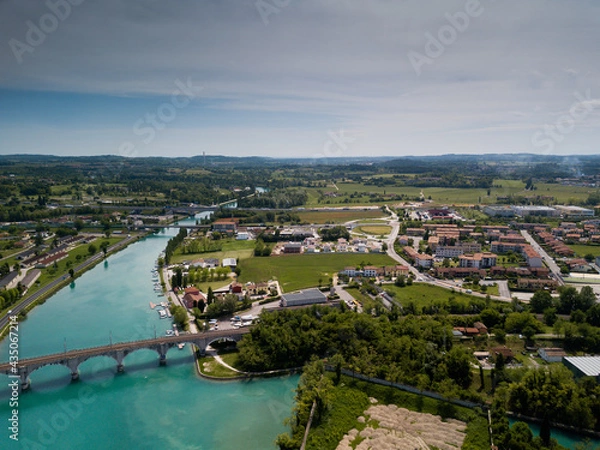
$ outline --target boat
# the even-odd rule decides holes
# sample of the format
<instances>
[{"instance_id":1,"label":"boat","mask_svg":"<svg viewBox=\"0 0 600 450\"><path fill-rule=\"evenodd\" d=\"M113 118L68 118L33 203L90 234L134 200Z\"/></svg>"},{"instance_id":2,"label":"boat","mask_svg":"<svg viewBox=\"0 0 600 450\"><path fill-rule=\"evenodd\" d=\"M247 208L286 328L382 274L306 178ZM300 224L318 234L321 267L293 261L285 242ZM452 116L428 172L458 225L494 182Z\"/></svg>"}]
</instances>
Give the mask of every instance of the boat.
<instances>
[{"instance_id":1,"label":"boat","mask_svg":"<svg viewBox=\"0 0 600 450\"><path fill-rule=\"evenodd\" d=\"M166 336L173 336L174 334L173 330L166 330L166 333L165 331Z\"/></svg>"},{"instance_id":2,"label":"boat","mask_svg":"<svg viewBox=\"0 0 600 450\"><path fill-rule=\"evenodd\" d=\"M160 305L161 306L164 308L167 308L168 306L166 302L161 302Z\"/></svg>"},{"instance_id":3,"label":"boat","mask_svg":"<svg viewBox=\"0 0 600 450\"><path fill-rule=\"evenodd\" d=\"M152 302L149 302L149 305L151 309L154 309L156 306L157 305Z\"/></svg>"},{"instance_id":4,"label":"boat","mask_svg":"<svg viewBox=\"0 0 600 450\"><path fill-rule=\"evenodd\" d=\"M167 317L170 318L172 317L172 315L169 309L165 309Z\"/></svg>"},{"instance_id":5,"label":"boat","mask_svg":"<svg viewBox=\"0 0 600 450\"><path fill-rule=\"evenodd\" d=\"M165 311L166 310L159 310L158 312L161 319L163 319L167 317L167 315Z\"/></svg>"},{"instance_id":6,"label":"boat","mask_svg":"<svg viewBox=\"0 0 600 450\"><path fill-rule=\"evenodd\" d=\"M180 350L184 348L185 347L185 343L180 343L177 345Z\"/></svg>"}]
</instances>

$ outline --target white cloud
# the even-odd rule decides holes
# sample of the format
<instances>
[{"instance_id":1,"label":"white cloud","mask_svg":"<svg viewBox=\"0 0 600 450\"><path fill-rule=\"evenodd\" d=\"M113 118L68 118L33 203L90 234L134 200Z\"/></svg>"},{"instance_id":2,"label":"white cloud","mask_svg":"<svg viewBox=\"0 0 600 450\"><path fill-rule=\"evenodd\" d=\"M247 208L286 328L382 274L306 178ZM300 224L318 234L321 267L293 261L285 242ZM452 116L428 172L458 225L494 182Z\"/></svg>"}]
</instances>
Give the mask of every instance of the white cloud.
<instances>
[{"instance_id":1,"label":"white cloud","mask_svg":"<svg viewBox=\"0 0 600 450\"><path fill-rule=\"evenodd\" d=\"M108 0L101 2L84 1L31 53L25 53L19 65L7 44L0 49L0 87L11 89L63 91L127 96L168 95L174 79L188 77L207 87L200 101L219 100L211 107L229 111L319 114L332 119L310 131L314 136L325 135L327 130L340 124L364 130L366 136L351 151L375 153L411 152L404 143L429 153L472 151L532 151L528 132L571 106L575 90L600 93L600 59L596 56L600 33L600 7L594 1L481 1L482 15L471 18L466 30L417 76L406 55L410 50L425 52L426 32L435 36L448 22L446 15L464 11L468 0L403 1L321 0L292 1L264 25L253 0L159 1ZM241 128L230 132L243 137L240 142L211 130L210 143L220 151L271 152L290 147L288 139L267 124L249 135ZM48 12L44 2L29 0L0 1L0 42L7 43L13 38L25 41L28 19L36 23ZM176 152L193 152L194 141L208 130L200 124L198 133L169 134ZM564 151L578 152L579 141L574 132L564 144ZM598 132L582 126L576 131L584 138L598 138ZM307 154L314 143L299 138ZM307 131L290 123L289 129L301 134Z\"/></svg>"}]
</instances>

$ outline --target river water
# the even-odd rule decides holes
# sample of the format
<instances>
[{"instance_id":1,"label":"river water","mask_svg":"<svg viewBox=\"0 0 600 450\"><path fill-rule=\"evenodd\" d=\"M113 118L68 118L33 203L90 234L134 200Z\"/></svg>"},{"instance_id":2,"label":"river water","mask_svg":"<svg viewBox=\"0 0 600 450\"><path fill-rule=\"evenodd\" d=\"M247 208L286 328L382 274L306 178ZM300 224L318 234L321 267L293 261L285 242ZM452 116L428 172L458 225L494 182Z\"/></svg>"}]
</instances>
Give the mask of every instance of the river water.
<instances>
[{"instance_id":1,"label":"river water","mask_svg":"<svg viewBox=\"0 0 600 450\"><path fill-rule=\"evenodd\" d=\"M166 367L158 367L158 354L149 350L138 350L124 359L125 373L116 375L116 362L108 357L93 358L80 365L80 381L71 383L69 369L62 366L47 366L31 374L31 390L19 395L19 442L11 441L8 427L11 416L9 378L0 374L0 449L7 449L220 449L273 449L275 436L287 430L283 422L291 413L298 376L237 382L213 382L197 377L190 348L170 349ZM45 304L35 308L19 326L19 357L24 358L75 349L147 338L165 334L171 323L159 318L157 312L149 308L149 303L162 301L153 290L151 271L157 257L177 230L169 229L145 239L112 256L51 297ZM8 361L8 341L0 343L0 361Z\"/></svg>"}]
</instances>

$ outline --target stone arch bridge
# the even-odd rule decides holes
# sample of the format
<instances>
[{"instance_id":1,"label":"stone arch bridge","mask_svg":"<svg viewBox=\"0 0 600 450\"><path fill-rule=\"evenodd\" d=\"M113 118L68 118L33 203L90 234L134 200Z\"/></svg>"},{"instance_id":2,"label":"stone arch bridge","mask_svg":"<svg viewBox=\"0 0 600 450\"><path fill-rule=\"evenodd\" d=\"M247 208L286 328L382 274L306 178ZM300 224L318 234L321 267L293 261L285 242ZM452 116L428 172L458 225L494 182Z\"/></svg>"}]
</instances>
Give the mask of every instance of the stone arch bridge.
<instances>
[{"instance_id":1,"label":"stone arch bridge","mask_svg":"<svg viewBox=\"0 0 600 450\"><path fill-rule=\"evenodd\" d=\"M183 343L190 343L196 345L203 352L210 343L223 339L237 342L250 331L247 327L238 329L215 331L196 334L184 334L177 336L169 336L123 343L117 343L105 346L74 350L61 353L19 360L16 367L10 363L0 363L0 372L13 377L18 376L20 380L20 386L23 391L30 387L30 374L39 368L50 365L62 365L68 367L71 372L72 381L79 378L78 366L92 357L107 356L116 360L118 372L122 372L124 368L123 361L126 356L139 349L148 349L156 351L159 356L160 365L165 365L168 350L178 344Z\"/></svg>"}]
</instances>

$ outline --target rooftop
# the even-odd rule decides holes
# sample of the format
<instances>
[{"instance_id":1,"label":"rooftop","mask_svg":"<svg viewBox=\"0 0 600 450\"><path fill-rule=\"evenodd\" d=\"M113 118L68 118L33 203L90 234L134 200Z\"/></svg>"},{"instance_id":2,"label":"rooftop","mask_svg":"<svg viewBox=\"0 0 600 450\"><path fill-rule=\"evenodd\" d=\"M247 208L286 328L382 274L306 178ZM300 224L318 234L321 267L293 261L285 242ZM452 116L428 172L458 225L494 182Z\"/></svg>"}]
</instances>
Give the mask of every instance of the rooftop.
<instances>
[{"instance_id":1,"label":"rooftop","mask_svg":"<svg viewBox=\"0 0 600 450\"><path fill-rule=\"evenodd\" d=\"M597 377L600 376L600 356L592 356L588 357L564 357L564 360L567 361L587 376Z\"/></svg>"}]
</instances>

